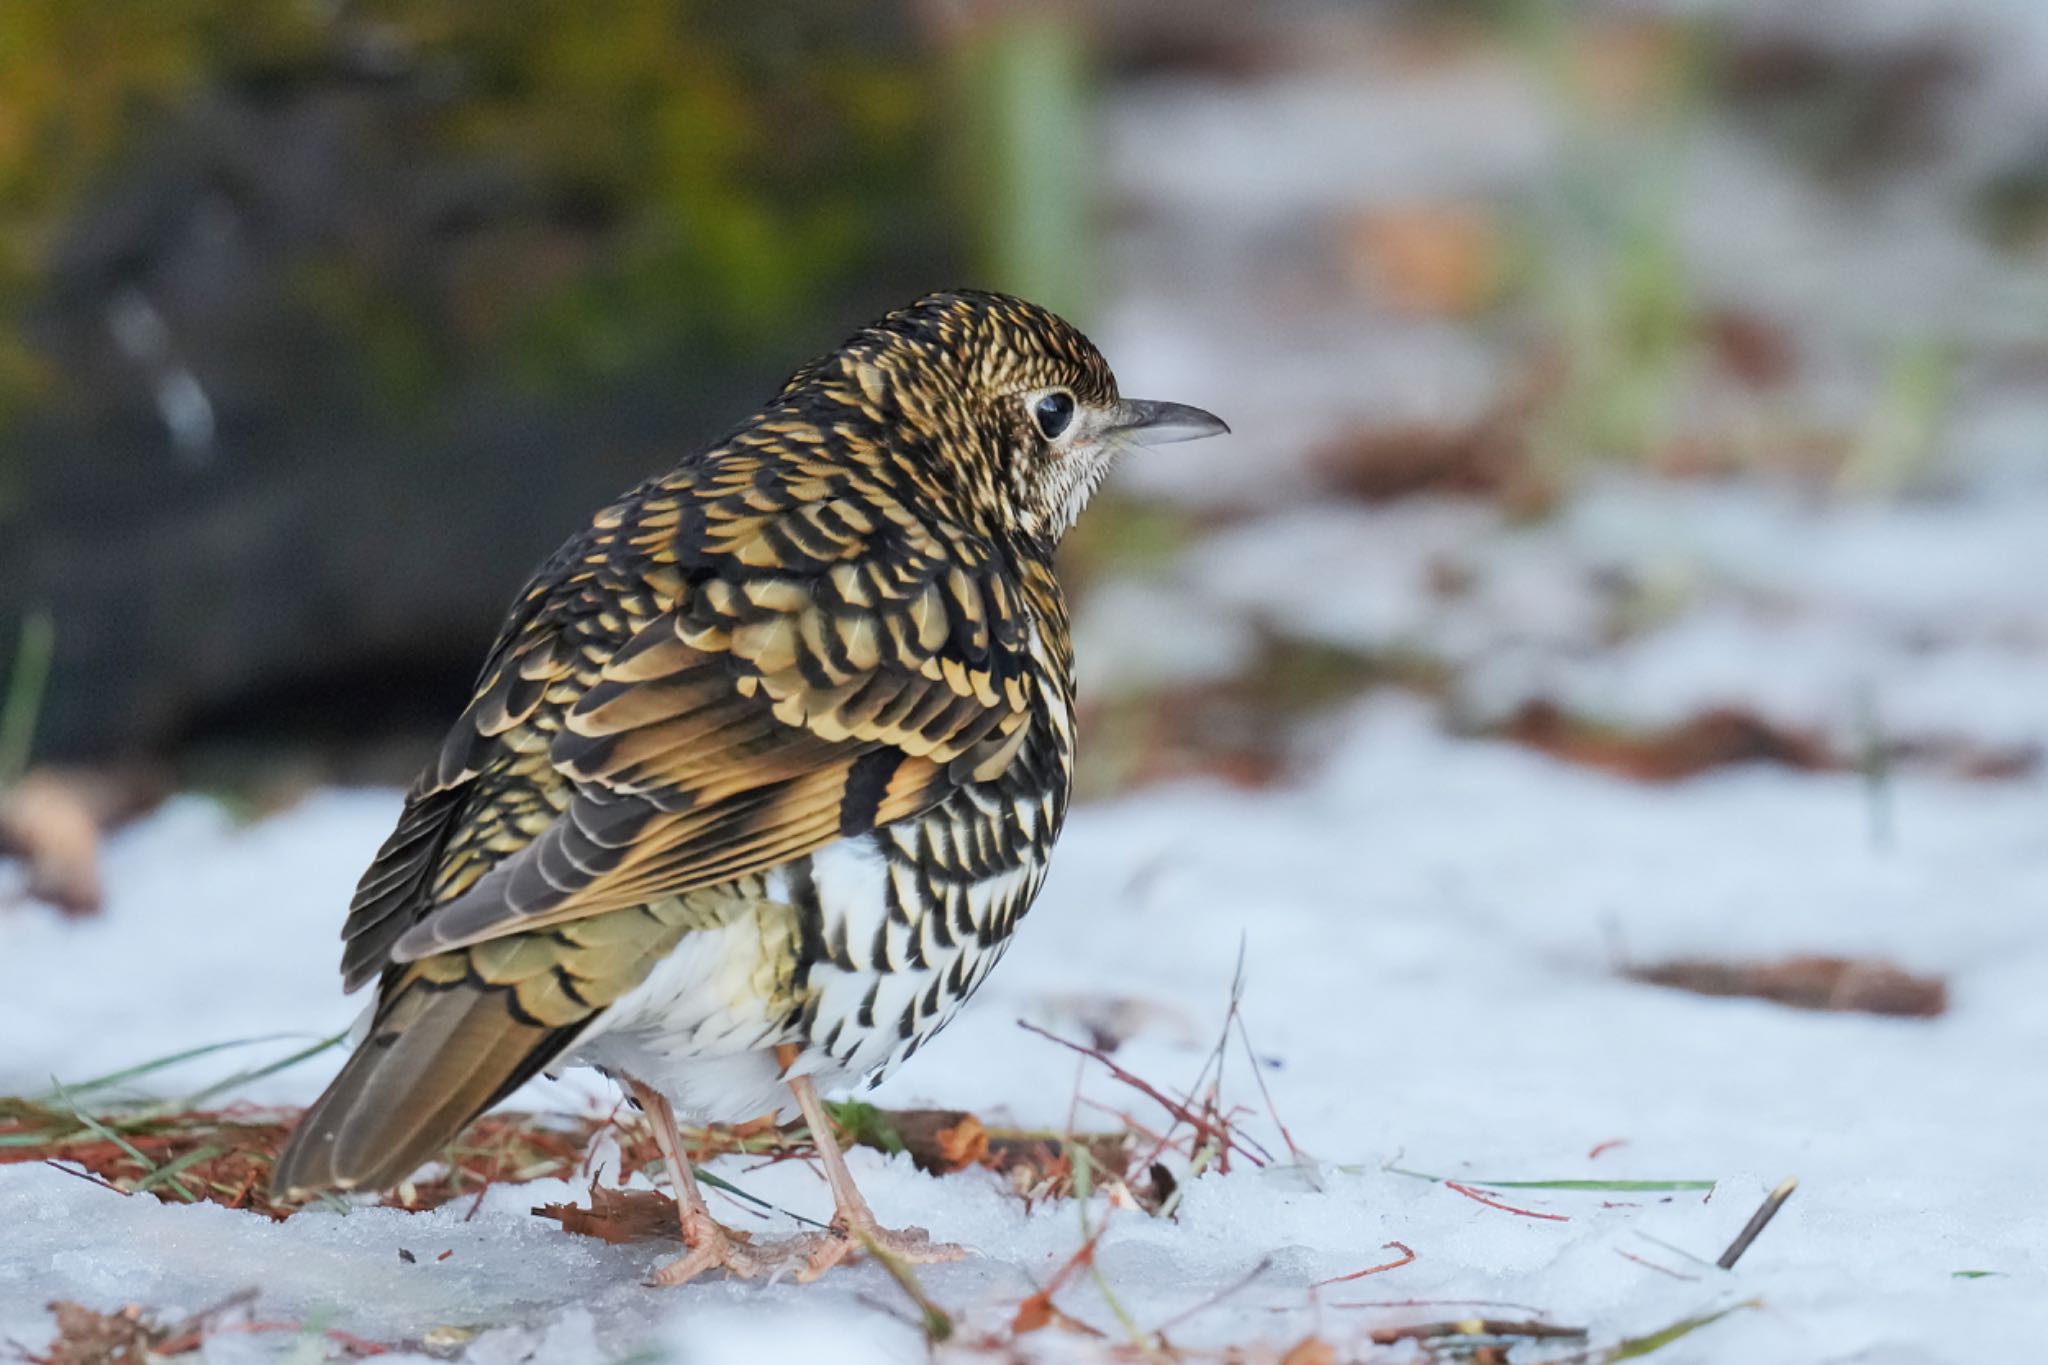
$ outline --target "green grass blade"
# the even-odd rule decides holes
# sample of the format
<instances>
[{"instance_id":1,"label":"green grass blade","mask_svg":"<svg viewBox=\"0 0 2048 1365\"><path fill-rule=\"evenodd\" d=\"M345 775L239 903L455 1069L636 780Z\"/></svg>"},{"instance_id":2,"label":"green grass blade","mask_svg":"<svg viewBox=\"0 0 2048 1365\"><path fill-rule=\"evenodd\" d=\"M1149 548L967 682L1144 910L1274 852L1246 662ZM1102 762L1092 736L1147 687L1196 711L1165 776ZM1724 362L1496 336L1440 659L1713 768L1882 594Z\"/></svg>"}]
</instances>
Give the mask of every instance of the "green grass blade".
<instances>
[{"instance_id":1,"label":"green grass blade","mask_svg":"<svg viewBox=\"0 0 2048 1365\"><path fill-rule=\"evenodd\" d=\"M1642 1337L1627 1339L1617 1344L1602 1359L1606 1362L1616 1362L1644 1357L1723 1318L1741 1310L1760 1306L1762 1300L1750 1299L1716 1311L1683 1320L1659 1331Z\"/></svg>"},{"instance_id":2,"label":"green grass blade","mask_svg":"<svg viewBox=\"0 0 2048 1365\"><path fill-rule=\"evenodd\" d=\"M262 1079L287 1069L339 1045L348 1036L345 1030L320 1040L273 1062L239 1072L182 1098L175 1102L175 1108L193 1108L196 1102Z\"/></svg>"},{"instance_id":3,"label":"green grass blade","mask_svg":"<svg viewBox=\"0 0 2048 1365\"><path fill-rule=\"evenodd\" d=\"M1524 1189L1580 1192L1655 1193L1710 1191L1716 1187L1718 1181L1697 1179L1642 1180L1614 1179L1610 1180L1588 1179L1506 1180L1460 1176L1455 1178L1461 1184L1494 1189ZM1384 1172L1439 1183L1453 1178L1434 1174L1388 1165L1378 1168ZM1352 1173L1362 1172L1368 1168L1354 1165L1337 1168Z\"/></svg>"},{"instance_id":4,"label":"green grass blade","mask_svg":"<svg viewBox=\"0 0 2048 1365\"><path fill-rule=\"evenodd\" d=\"M121 1135L70 1101L69 1096L64 1095L66 1102L70 1103L75 1117L93 1134L116 1145L140 1166L145 1174L154 1174L158 1165ZM184 1193L188 1202L194 1202L190 1193L174 1183L173 1187Z\"/></svg>"},{"instance_id":5,"label":"green grass blade","mask_svg":"<svg viewBox=\"0 0 2048 1365\"><path fill-rule=\"evenodd\" d=\"M203 1145L155 1169L134 1186L135 1193L145 1192L159 1184L167 1183L184 1194L187 1202L196 1202L176 1179L185 1171L201 1162L223 1154L229 1149L216 1145Z\"/></svg>"},{"instance_id":6,"label":"green grass blade","mask_svg":"<svg viewBox=\"0 0 2048 1365\"><path fill-rule=\"evenodd\" d=\"M747 1191L727 1180L700 1167L693 1166L692 1171L699 1182L731 1195L762 1210L781 1214L797 1222L822 1230L826 1229L828 1225L792 1212Z\"/></svg>"},{"instance_id":7,"label":"green grass blade","mask_svg":"<svg viewBox=\"0 0 2048 1365\"><path fill-rule=\"evenodd\" d=\"M78 1096L115 1086L197 1058L233 1048L289 1039L303 1035L277 1033L207 1044L187 1049L124 1068L111 1073L67 1086L59 1086L39 1098L43 1100L55 1099L61 1095ZM331 1045L331 1039L321 1046Z\"/></svg>"},{"instance_id":8,"label":"green grass blade","mask_svg":"<svg viewBox=\"0 0 2048 1365\"><path fill-rule=\"evenodd\" d=\"M20 638L4 702L0 702L0 786L12 782L26 770L54 651L54 626L48 611L39 609L29 612L22 622Z\"/></svg>"}]
</instances>

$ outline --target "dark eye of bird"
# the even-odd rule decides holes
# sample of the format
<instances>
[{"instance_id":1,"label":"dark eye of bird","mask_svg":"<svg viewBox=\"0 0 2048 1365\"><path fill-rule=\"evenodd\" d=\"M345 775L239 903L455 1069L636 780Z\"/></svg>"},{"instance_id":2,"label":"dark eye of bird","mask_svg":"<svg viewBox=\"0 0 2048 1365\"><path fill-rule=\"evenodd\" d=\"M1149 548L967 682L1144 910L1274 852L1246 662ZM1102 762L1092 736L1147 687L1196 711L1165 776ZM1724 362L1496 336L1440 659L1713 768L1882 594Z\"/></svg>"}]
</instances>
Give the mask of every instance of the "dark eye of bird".
<instances>
[{"instance_id":1,"label":"dark eye of bird","mask_svg":"<svg viewBox=\"0 0 2048 1365\"><path fill-rule=\"evenodd\" d=\"M1075 409L1075 401L1071 394L1064 391L1056 391L1043 396L1034 406L1034 418L1039 429L1047 440L1056 439L1070 425Z\"/></svg>"}]
</instances>

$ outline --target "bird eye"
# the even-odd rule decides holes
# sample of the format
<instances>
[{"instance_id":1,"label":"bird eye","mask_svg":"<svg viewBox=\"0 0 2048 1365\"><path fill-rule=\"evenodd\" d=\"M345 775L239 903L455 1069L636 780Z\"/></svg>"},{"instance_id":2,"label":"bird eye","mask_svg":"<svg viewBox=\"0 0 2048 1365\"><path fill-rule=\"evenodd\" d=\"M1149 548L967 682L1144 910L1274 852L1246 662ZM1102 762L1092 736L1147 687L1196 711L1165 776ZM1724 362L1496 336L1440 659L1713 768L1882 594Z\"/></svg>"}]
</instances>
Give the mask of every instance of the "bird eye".
<instances>
[{"instance_id":1,"label":"bird eye","mask_svg":"<svg viewBox=\"0 0 2048 1365\"><path fill-rule=\"evenodd\" d=\"M1034 419L1043 436L1049 440L1058 438L1069 426L1075 410L1075 401L1072 395L1063 390L1056 390L1040 398L1033 407Z\"/></svg>"}]
</instances>

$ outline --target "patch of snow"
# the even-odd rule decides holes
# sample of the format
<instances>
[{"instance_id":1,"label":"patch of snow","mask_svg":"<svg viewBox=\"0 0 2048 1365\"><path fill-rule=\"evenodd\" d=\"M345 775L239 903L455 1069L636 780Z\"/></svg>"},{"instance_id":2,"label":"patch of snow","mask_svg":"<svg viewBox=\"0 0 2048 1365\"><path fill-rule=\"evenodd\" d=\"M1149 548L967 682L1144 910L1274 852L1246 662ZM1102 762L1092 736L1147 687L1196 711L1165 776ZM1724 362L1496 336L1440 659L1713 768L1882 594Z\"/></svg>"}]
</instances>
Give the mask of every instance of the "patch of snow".
<instances>
[{"instance_id":1,"label":"patch of snow","mask_svg":"<svg viewBox=\"0 0 2048 1365\"><path fill-rule=\"evenodd\" d=\"M1085 1124L1164 1120L1142 1097L1015 1025L1020 1016L1077 1037L1090 1000L1122 1000L1120 1064L1169 1088L1193 1082L1221 1020L1240 941L1248 964L1244 1013L1277 1109L1317 1167L1237 1168L1191 1180L1177 1222L1109 1208L1098 1264L1126 1312L1148 1329L1222 1294L1171 1331L1185 1347L1323 1337L1358 1347L1371 1329L1472 1311L1448 1300L1505 1300L1615 1338L1760 1295L1764 1303L1702 1330L1688 1360L1992 1359L2048 1330L2048 1221L2024 1204L2038 1173L2026 1135L2048 1125L2048 1095L2027 1079L2048 1044L2048 784L1896 780L1891 846L1873 843L1863 784L1850 777L1746 769L1661 789L1629 785L1509 747L1445 737L1418 704L1376 703L1334 725L1320 770L1297 786L1250 793L1197 783L1077 811L1043 899L991 983L959 1020L872 1099L966 1107L989 1119L1064 1126L1079 1076ZM838 1269L816 1284L642 1286L668 1247L612 1247L566 1234L528 1209L582 1193L566 1181L497 1187L470 1210L310 1212L279 1226L254 1215L119 1196L48 1166L0 1166L0 1337L47 1339L46 1300L144 1304L171 1319L258 1285L253 1314L416 1343L433 1328L475 1329L469 1360L606 1360L644 1348L702 1362L832 1351L851 1360L923 1360L907 1301L876 1267ZM245 1033L331 1030L351 1013L335 992L333 935L354 876L396 808L390 794L332 793L244 831L184 801L115 840L106 918L78 924L20 911L0 921L8 1087L30 1087ZM1073 1203L1029 1210L983 1171L936 1178L865 1148L850 1160L879 1214L975 1248L973 1259L918 1272L969 1342L995 1332L1082 1242ZM1948 978L1953 1005L1938 1021L1903 1021L1695 997L1619 980L1615 956L1873 954ZM1714 1179L1713 1196L1500 1191L1539 1219L1493 1208L1394 1168L1462 1179ZM813 1169L726 1159L715 1170L786 1209L819 1218L830 1199ZM1108 1334L1100 1345L1051 1329L1023 1339L1031 1359L1101 1359L1123 1330L1084 1276L1058 1302ZM1786 1173L1803 1187L1734 1273L1706 1265ZM1280 1147L1241 1054L1225 1079L1253 1138ZM222 1333L220 1360L276 1359L293 1336ZM325 1057L265 1083L268 1098L306 1098L333 1067ZM1313 1282L1399 1258L1395 1241L1416 1252L1401 1269L1312 1291ZM721 1198L722 1214L762 1233L789 1230Z\"/></svg>"},{"instance_id":2,"label":"patch of snow","mask_svg":"<svg viewBox=\"0 0 2048 1365\"><path fill-rule=\"evenodd\" d=\"M1460 711L1474 719L1499 718L1527 699L1546 698L1606 722L1645 725L1673 724L1709 707L1748 708L1779 724L1823 734L1845 751L1859 751L1873 722L1884 737L2016 748L2048 744L2048 603L2037 586L2048 579L2048 498L2041 489L1923 504L1813 505L1762 487L1703 489L1616 477L1596 482L1551 522L1512 528L1488 505L1413 500L1379 508L1335 503L1255 518L1210 537L1178 571L1217 615L1241 614L1287 634L1368 651L1414 651L1455 665Z\"/></svg>"}]
</instances>

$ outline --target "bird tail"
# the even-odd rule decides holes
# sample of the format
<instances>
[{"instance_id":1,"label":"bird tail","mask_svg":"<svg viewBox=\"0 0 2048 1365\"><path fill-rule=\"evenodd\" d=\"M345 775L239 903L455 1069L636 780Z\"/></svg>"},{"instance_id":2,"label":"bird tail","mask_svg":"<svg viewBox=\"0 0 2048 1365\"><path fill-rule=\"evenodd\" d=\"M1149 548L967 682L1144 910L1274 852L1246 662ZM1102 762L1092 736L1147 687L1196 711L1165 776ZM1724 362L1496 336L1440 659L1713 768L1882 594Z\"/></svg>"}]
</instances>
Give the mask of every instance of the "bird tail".
<instances>
[{"instance_id":1,"label":"bird tail","mask_svg":"<svg viewBox=\"0 0 2048 1365\"><path fill-rule=\"evenodd\" d=\"M275 1196L299 1201L325 1189L390 1188L437 1154L476 1116L522 1085L569 1045L588 1020L566 1027L546 1025L521 1016L512 990L431 981L414 969L381 1001L369 1033L321 1097L306 1112L276 1162L270 1185Z\"/></svg>"}]
</instances>

